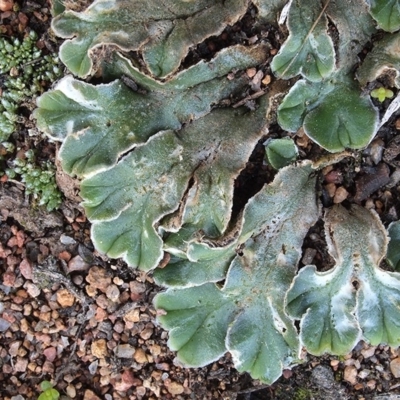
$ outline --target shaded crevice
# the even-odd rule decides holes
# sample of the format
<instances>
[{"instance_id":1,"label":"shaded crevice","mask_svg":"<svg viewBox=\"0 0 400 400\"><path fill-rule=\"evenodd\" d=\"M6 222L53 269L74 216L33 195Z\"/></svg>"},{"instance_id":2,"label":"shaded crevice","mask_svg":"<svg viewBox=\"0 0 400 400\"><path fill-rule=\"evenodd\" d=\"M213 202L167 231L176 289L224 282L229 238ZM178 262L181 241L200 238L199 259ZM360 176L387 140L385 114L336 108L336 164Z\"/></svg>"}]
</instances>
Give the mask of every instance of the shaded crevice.
<instances>
[{"instance_id":1,"label":"shaded crevice","mask_svg":"<svg viewBox=\"0 0 400 400\"><path fill-rule=\"evenodd\" d=\"M276 173L272 168L264 164L265 149L263 144L266 138L262 138L255 147L246 165L234 182L234 190L232 212L232 219L234 219L238 216L245 206L250 198L260 191L265 184L272 181Z\"/></svg>"}]
</instances>

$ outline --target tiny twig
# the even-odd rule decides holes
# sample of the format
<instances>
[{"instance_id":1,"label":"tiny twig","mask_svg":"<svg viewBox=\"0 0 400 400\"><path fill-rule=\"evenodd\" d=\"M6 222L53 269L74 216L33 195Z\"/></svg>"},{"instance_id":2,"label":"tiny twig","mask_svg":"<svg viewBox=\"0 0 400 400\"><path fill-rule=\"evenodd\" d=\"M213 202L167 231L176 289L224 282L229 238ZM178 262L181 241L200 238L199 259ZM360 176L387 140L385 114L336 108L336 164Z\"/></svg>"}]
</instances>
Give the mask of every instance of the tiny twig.
<instances>
[{"instance_id":1,"label":"tiny twig","mask_svg":"<svg viewBox=\"0 0 400 400\"><path fill-rule=\"evenodd\" d=\"M79 291L71 284L70 280L60 273L58 272L49 270L39 266L35 267L40 271L40 273L49 277L51 281L55 283L59 283L63 285L79 300L83 307L87 307L88 304L86 299L84 295Z\"/></svg>"},{"instance_id":2,"label":"tiny twig","mask_svg":"<svg viewBox=\"0 0 400 400\"><path fill-rule=\"evenodd\" d=\"M237 393L242 394L251 393L256 391L264 389L269 388L269 385L262 385L253 387L243 390L240 391Z\"/></svg>"},{"instance_id":3,"label":"tiny twig","mask_svg":"<svg viewBox=\"0 0 400 400\"><path fill-rule=\"evenodd\" d=\"M16 184L17 186L19 185L23 188L25 188L25 184L16 180L12 179L7 179L7 182L10 182Z\"/></svg>"},{"instance_id":4,"label":"tiny twig","mask_svg":"<svg viewBox=\"0 0 400 400\"><path fill-rule=\"evenodd\" d=\"M237 108L245 104L247 101L256 99L260 97L266 93L266 90L261 90L259 91L254 93L246 97L238 102L231 107L236 108Z\"/></svg>"}]
</instances>

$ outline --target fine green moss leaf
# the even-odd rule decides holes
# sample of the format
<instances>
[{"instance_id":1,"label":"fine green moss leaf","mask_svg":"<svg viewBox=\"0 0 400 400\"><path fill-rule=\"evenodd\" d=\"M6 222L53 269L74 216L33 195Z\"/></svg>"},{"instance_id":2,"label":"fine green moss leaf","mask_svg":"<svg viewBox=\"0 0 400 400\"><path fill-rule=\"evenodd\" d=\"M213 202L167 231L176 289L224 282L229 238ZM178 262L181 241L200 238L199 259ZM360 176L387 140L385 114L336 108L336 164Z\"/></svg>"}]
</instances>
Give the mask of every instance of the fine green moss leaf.
<instances>
[{"instance_id":1,"label":"fine green moss leaf","mask_svg":"<svg viewBox=\"0 0 400 400\"><path fill-rule=\"evenodd\" d=\"M398 306L400 299L400 274L380 270L379 264L386 252L387 240L386 232L376 213L371 212L354 204L348 212L342 205L338 205L329 211L325 218L326 222L325 229L329 252L337 262L333 269L325 272L317 272L315 266L306 266L300 271L287 295L287 308L290 315L301 320L301 341L312 354L320 355L326 352L337 354L347 354L362 336L373 345L384 343L394 346L400 345L400 313Z\"/></svg>"},{"instance_id":2,"label":"fine green moss leaf","mask_svg":"<svg viewBox=\"0 0 400 400\"><path fill-rule=\"evenodd\" d=\"M302 125L307 135L322 147L331 152L338 152L347 148L358 149L367 146L377 131L378 119L378 114L369 97L361 94L360 90L354 82L346 76L337 73L329 82L311 83L304 80L298 81L291 89L281 104L278 109L278 121L282 128L295 133Z\"/></svg>"},{"instance_id":3,"label":"fine green moss leaf","mask_svg":"<svg viewBox=\"0 0 400 400\"><path fill-rule=\"evenodd\" d=\"M388 229L388 232L390 239L386 256L386 258L389 263L396 271L400 271L400 220L395 222L391 223Z\"/></svg>"},{"instance_id":4,"label":"fine green moss leaf","mask_svg":"<svg viewBox=\"0 0 400 400\"><path fill-rule=\"evenodd\" d=\"M266 159L269 164L275 169L279 169L288 165L295 160L298 154L297 148L293 140L289 138L284 138L280 139L273 139L264 143L266 151Z\"/></svg>"},{"instance_id":5,"label":"fine green moss leaf","mask_svg":"<svg viewBox=\"0 0 400 400\"><path fill-rule=\"evenodd\" d=\"M167 313L158 318L165 329L170 330L169 345L178 352L178 357L185 365L196 366L204 365L213 361L227 351L231 352L236 368L240 371L249 371L252 377L270 383L279 378L283 368L288 367L296 361L299 355L299 347L296 331L291 321L284 312L283 305L284 296L293 278L300 255L302 241L310 226L316 221L319 211L315 195L315 178L310 163L304 163L298 167L289 166L280 170L274 181L250 200L244 211L242 228L237 240L236 253L234 247L230 251L234 258L229 267L225 285L221 288L211 283L182 289L170 289L156 296L155 307ZM202 268L202 263L192 263L192 271ZM221 318L219 324L215 323L215 318Z\"/></svg>"},{"instance_id":6,"label":"fine green moss leaf","mask_svg":"<svg viewBox=\"0 0 400 400\"><path fill-rule=\"evenodd\" d=\"M388 32L394 32L400 29L400 4L398 0L367 0L370 6L370 12L372 16L377 22L380 28Z\"/></svg>"},{"instance_id":7,"label":"fine green moss leaf","mask_svg":"<svg viewBox=\"0 0 400 400\"><path fill-rule=\"evenodd\" d=\"M271 64L272 69L276 76L281 78L288 79L300 74L307 79L311 81L320 81L328 76L333 72L335 64L335 55L333 42L327 32L327 28L328 20L324 13L326 7L323 7L319 1L318 3L293 1L290 6L287 25L289 30L289 37L273 60Z\"/></svg>"},{"instance_id":8,"label":"fine green moss leaf","mask_svg":"<svg viewBox=\"0 0 400 400\"><path fill-rule=\"evenodd\" d=\"M229 0L222 2L216 2L212 0L186 1L165 0L161 3L157 0L137 0L131 1L97 0L84 11L80 13L68 10L56 17L52 22L52 27L56 35L70 40L65 41L60 48L60 58L72 73L81 77L86 77L93 73L93 59L103 45L114 45L124 51L139 51L152 74L157 77L164 78L176 71L191 46L196 45L211 35L218 35L229 24L234 24L246 11L248 4L248 0Z\"/></svg>"}]
</instances>

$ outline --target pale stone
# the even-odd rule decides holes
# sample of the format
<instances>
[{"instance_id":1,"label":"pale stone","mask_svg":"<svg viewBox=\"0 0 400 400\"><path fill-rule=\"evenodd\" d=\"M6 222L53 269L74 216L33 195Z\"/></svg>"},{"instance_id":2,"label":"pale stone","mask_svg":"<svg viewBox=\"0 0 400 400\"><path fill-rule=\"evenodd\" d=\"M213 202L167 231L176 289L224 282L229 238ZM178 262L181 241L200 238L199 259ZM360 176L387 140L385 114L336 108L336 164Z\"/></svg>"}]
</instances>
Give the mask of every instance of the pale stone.
<instances>
[{"instance_id":1,"label":"pale stone","mask_svg":"<svg viewBox=\"0 0 400 400\"><path fill-rule=\"evenodd\" d=\"M41 291L38 286L30 282L29 282L24 285L28 293L31 297L35 298L39 296Z\"/></svg>"},{"instance_id":2,"label":"pale stone","mask_svg":"<svg viewBox=\"0 0 400 400\"><path fill-rule=\"evenodd\" d=\"M125 370L121 375L121 381L116 382L114 387L117 391L121 391L124 392L128 390L134 385L135 381L133 374L130 370Z\"/></svg>"},{"instance_id":3,"label":"pale stone","mask_svg":"<svg viewBox=\"0 0 400 400\"><path fill-rule=\"evenodd\" d=\"M172 395L178 395L183 393L184 392L184 388L182 384L178 383L179 382L172 381L167 387L168 392Z\"/></svg>"},{"instance_id":4,"label":"pale stone","mask_svg":"<svg viewBox=\"0 0 400 400\"><path fill-rule=\"evenodd\" d=\"M86 278L86 280L91 286L104 292L106 291L108 287L111 283L111 277L110 277L105 269L97 266L93 266L95 267L90 268L89 272Z\"/></svg>"},{"instance_id":5,"label":"pale stone","mask_svg":"<svg viewBox=\"0 0 400 400\"><path fill-rule=\"evenodd\" d=\"M61 289L56 293L57 301L61 307L69 307L73 305L75 301L75 297L66 289Z\"/></svg>"},{"instance_id":6,"label":"pale stone","mask_svg":"<svg viewBox=\"0 0 400 400\"><path fill-rule=\"evenodd\" d=\"M135 309L130 311L126 314L125 314L123 318L125 322L139 322L140 320L139 309Z\"/></svg>"},{"instance_id":7,"label":"pale stone","mask_svg":"<svg viewBox=\"0 0 400 400\"><path fill-rule=\"evenodd\" d=\"M361 353L365 359L366 359L373 356L374 355L376 350L376 346L372 346L365 349L361 350Z\"/></svg>"},{"instance_id":8,"label":"pale stone","mask_svg":"<svg viewBox=\"0 0 400 400\"><path fill-rule=\"evenodd\" d=\"M117 302L119 299L120 293L118 287L114 284L112 284L108 286L106 290L106 294L107 298L114 302Z\"/></svg>"},{"instance_id":9,"label":"pale stone","mask_svg":"<svg viewBox=\"0 0 400 400\"><path fill-rule=\"evenodd\" d=\"M67 265L68 265L68 270L69 272L76 271L85 271L91 266L83 260L81 256L77 255L70 260Z\"/></svg>"},{"instance_id":10,"label":"pale stone","mask_svg":"<svg viewBox=\"0 0 400 400\"><path fill-rule=\"evenodd\" d=\"M146 328L141 332L140 333L140 337L145 340L148 340L153 334L153 329L149 327L147 328Z\"/></svg>"},{"instance_id":11,"label":"pale stone","mask_svg":"<svg viewBox=\"0 0 400 400\"><path fill-rule=\"evenodd\" d=\"M398 357L394 359L390 362L390 369L392 373L395 378L400 378L400 357Z\"/></svg>"},{"instance_id":12,"label":"pale stone","mask_svg":"<svg viewBox=\"0 0 400 400\"><path fill-rule=\"evenodd\" d=\"M337 188L334 196L333 201L336 204L338 204L344 201L348 196L348 191L342 186L341 186Z\"/></svg>"},{"instance_id":13,"label":"pale stone","mask_svg":"<svg viewBox=\"0 0 400 400\"><path fill-rule=\"evenodd\" d=\"M118 345L114 350L116 357L121 358L132 358L134 353L135 353L135 348L128 344L121 344L123 345Z\"/></svg>"},{"instance_id":14,"label":"pale stone","mask_svg":"<svg viewBox=\"0 0 400 400\"><path fill-rule=\"evenodd\" d=\"M357 382L357 370L355 366L347 366L344 371L344 375L343 379L353 385L355 385Z\"/></svg>"},{"instance_id":15,"label":"pale stone","mask_svg":"<svg viewBox=\"0 0 400 400\"><path fill-rule=\"evenodd\" d=\"M7 321L2 318L0 318L0 332L5 332L10 327L11 323Z\"/></svg>"},{"instance_id":16,"label":"pale stone","mask_svg":"<svg viewBox=\"0 0 400 400\"><path fill-rule=\"evenodd\" d=\"M43 352L43 353L45 356L47 361L52 362L54 361L57 355L57 351L56 348L52 347L47 347Z\"/></svg>"},{"instance_id":17,"label":"pale stone","mask_svg":"<svg viewBox=\"0 0 400 400\"><path fill-rule=\"evenodd\" d=\"M329 183L325 185L325 188L327 192L329 197L333 198L336 192L336 187L335 183Z\"/></svg>"},{"instance_id":18,"label":"pale stone","mask_svg":"<svg viewBox=\"0 0 400 400\"><path fill-rule=\"evenodd\" d=\"M18 353L18 351L22 343L21 341L16 341L9 346L9 350L8 352L11 357L16 357Z\"/></svg>"},{"instance_id":19,"label":"pale stone","mask_svg":"<svg viewBox=\"0 0 400 400\"><path fill-rule=\"evenodd\" d=\"M369 374L370 376L371 371L367 369L364 369L358 373L358 377L361 379L365 379Z\"/></svg>"},{"instance_id":20,"label":"pale stone","mask_svg":"<svg viewBox=\"0 0 400 400\"><path fill-rule=\"evenodd\" d=\"M339 365L340 361L336 359L330 361L330 365L333 367L337 367Z\"/></svg>"},{"instance_id":21,"label":"pale stone","mask_svg":"<svg viewBox=\"0 0 400 400\"><path fill-rule=\"evenodd\" d=\"M24 358L17 357L17 360L14 366L14 371L19 372L25 372L27 368L28 363L28 359Z\"/></svg>"},{"instance_id":22,"label":"pale stone","mask_svg":"<svg viewBox=\"0 0 400 400\"><path fill-rule=\"evenodd\" d=\"M26 279L32 280L33 279L33 275L32 266L28 259L24 258L21 262L19 266L20 271L23 277Z\"/></svg>"},{"instance_id":23,"label":"pale stone","mask_svg":"<svg viewBox=\"0 0 400 400\"><path fill-rule=\"evenodd\" d=\"M66 387L66 391L67 395L71 398L75 398L76 396L76 391L75 387L70 384Z\"/></svg>"},{"instance_id":24,"label":"pale stone","mask_svg":"<svg viewBox=\"0 0 400 400\"><path fill-rule=\"evenodd\" d=\"M252 67L254 68L251 68L247 69L246 74L247 72L247 75L249 78L253 78L255 76L257 72L256 68Z\"/></svg>"},{"instance_id":25,"label":"pale stone","mask_svg":"<svg viewBox=\"0 0 400 400\"><path fill-rule=\"evenodd\" d=\"M134 356L134 358L137 363L141 364L146 363L148 362L148 358L144 350L140 348L139 348L135 351Z\"/></svg>"},{"instance_id":26,"label":"pale stone","mask_svg":"<svg viewBox=\"0 0 400 400\"><path fill-rule=\"evenodd\" d=\"M88 389L86 391L85 389L83 400L101 400L92 390Z\"/></svg>"},{"instance_id":27,"label":"pale stone","mask_svg":"<svg viewBox=\"0 0 400 400\"><path fill-rule=\"evenodd\" d=\"M137 386L136 393L136 394L140 396L144 396L146 393L146 388L143 386L139 386L138 388Z\"/></svg>"},{"instance_id":28,"label":"pale stone","mask_svg":"<svg viewBox=\"0 0 400 400\"><path fill-rule=\"evenodd\" d=\"M107 356L107 344L105 339L98 339L100 340L93 341L91 345L91 354L98 358L103 358Z\"/></svg>"}]
</instances>

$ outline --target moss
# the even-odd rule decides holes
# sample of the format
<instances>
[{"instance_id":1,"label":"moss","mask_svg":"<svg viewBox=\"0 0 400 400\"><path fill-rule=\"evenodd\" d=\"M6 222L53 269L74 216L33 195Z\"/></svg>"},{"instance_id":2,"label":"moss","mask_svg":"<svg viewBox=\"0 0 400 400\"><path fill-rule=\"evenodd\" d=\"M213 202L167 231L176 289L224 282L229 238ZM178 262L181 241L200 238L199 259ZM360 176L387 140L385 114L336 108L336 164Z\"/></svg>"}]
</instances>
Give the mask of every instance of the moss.
<instances>
[{"instance_id":1,"label":"moss","mask_svg":"<svg viewBox=\"0 0 400 400\"><path fill-rule=\"evenodd\" d=\"M298 388L295 392L293 398L293 400L305 400L312 399L313 397L313 391L309 389L305 388Z\"/></svg>"},{"instance_id":2,"label":"moss","mask_svg":"<svg viewBox=\"0 0 400 400\"><path fill-rule=\"evenodd\" d=\"M9 39L11 38L0 37L0 74L4 76L3 89L0 93L0 142L6 141L15 130L20 117L18 112L20 106L26 99L31 98L43 92L43 87L46 82L54 82L57 78L61 76L61 71L58 56L50 54L46 55L37 47L36 42L38 38L36 33L32 31L22 40L17 38Z\"/></svg>"},{"instance_id":3,"label":"moss","mask_svg":"<svg viewBox=\"0 0 400 400\"><path fill-rule=\"evenodd\" d=\"M25 193L28 195L32 195L33 198L39 206L45 206L50 211L59 207L61 203L61 194L58 189L55 179L55 169L53 164L47 161L37 165L33 151L30 150L25 153L26 159L17 158L12 163L12 167L6 170L6 172L9 178L15 178L19 176L21 180L25 185Z\"/></svg>"}]
</instances>

